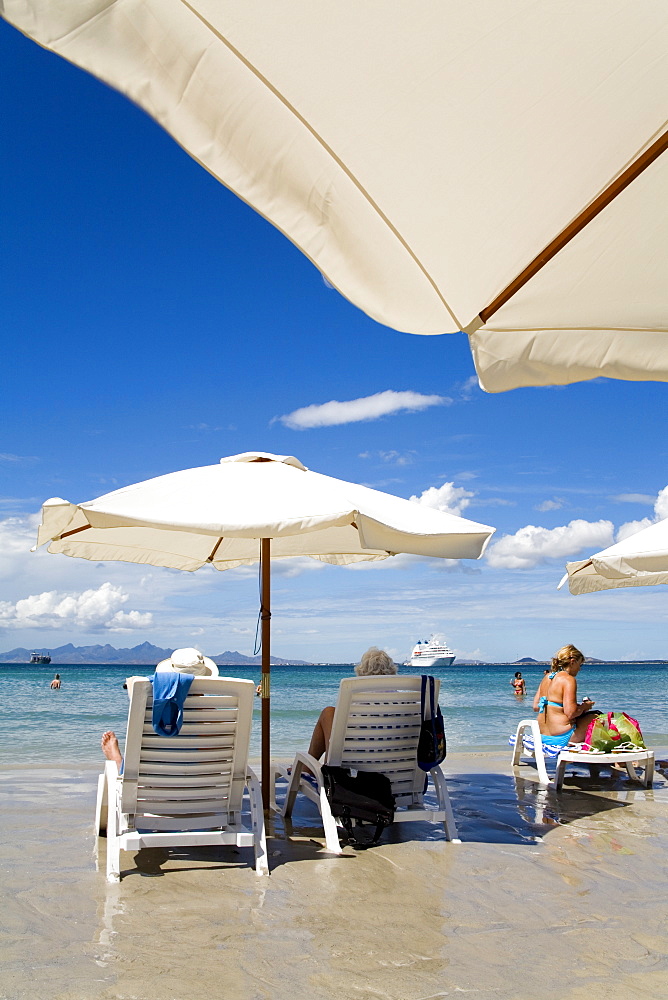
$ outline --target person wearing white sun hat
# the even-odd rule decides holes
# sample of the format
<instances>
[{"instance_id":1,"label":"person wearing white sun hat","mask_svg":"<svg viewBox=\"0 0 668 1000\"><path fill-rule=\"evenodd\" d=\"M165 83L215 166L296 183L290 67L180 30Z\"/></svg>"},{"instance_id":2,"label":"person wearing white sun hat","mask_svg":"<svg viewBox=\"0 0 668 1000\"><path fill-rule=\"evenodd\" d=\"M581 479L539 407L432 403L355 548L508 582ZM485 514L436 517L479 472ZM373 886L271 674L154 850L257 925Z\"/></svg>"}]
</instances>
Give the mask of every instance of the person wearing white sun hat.
<instances>
[{"instance_id":1,"label":"person wearing white sun hat","mask_svg":"<svg viewBox=\"0 0 668 1000\"><path fill-rule=\"evenodd\" d=\"M217 665L209 658L193 647L185 647L173 651L170 657L159 662L155 668L155 672L175 671L196 676L202 676L219 677L219 671Z\"/></svg>"},{"instance_id":2,"label":"person wearing white sun hat","mask_svg":"<svg viewBox=\"0 0 668 1000\"><path fill-rule=\"evenodd\" d=\"M218 666L209 658L193 647L185 647L173 651L171 656L159 662L155 669L155 673L162 673L173 672L200 677L219 677ZM105 757L116 762L120 768L122 764L122 757L115 731L107 731L102 734L101 743L102 750Z\"/></svg>"}]
</instances>

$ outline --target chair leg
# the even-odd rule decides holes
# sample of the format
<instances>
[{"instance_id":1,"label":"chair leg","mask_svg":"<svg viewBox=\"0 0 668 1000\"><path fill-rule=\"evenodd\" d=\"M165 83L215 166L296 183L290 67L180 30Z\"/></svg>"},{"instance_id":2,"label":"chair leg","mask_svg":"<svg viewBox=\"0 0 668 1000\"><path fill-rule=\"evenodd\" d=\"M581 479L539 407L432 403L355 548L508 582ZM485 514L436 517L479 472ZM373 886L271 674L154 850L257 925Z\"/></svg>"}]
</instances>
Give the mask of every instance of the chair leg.
<instances>
[{"instance_id":1,"label":"chair leg","mask_svg":"<svg viewBox=\"0 0 668 1000\"><path fill-rule=\"evenodd\" d=\"M547 772L543 750L542 741L542 737L537 720L529 720L528 724L531 730L534 742L534 755L540 784L549 785L550 781Z\"/></svg>"},{"instance_id":2,"label":"chair leg","mask_svg":"<svg viewBox=\"0 0 668 1000\"><path fill-rule=\"evenodd\" d=\"M632 781L637 781L639 780L634 766L634 762L630 761L626 761L625 766L627 773L629 777Z\"/></svg>"},{"instance_id":3,"label":"chair leg","mask_svg":"<svg viewBox=\"0 0 668 1000\"><path fill-rule=\"evenodd\" d=\"M563 783L566 761L562 761L561 756L558 757L556 766L555 777L555 790L560 791Z\"/></svg>"},{"instance_id":4,"label":"chair leg","mask_svg":"<svg viewBox=\"0 0 668 1000\"><path fill-rule=\"evenodd\" d=\"M319 806L325 834L325 838L327 850L338 855L342 853L336 822L331 810L323 785L320 789L319 796Z\"/></svg>"},{"instance_id":5,"label":"chair leg","mask_svg":"<svg viewBox=\"0 0 668 1000\"><path fill-rule=\"evenodd\" d=\"M107 831L108 799L106 773L101 773L98 778L95 818L95 824L94 828L97 836L103 835Z\"/></svg>"},{"instance_id":6,"label":"chair leg","mask_svg":"<svg viewBox=\"0 0 668 1000\"><path fill-rule=\"evenodd\" d=\"M454 843L461 843L458 833L456 822L452 808L446 781L445 776L440 766L431 770L430 774L434 783L437 799L438 809L445 813L444 827L445 831L446 839Z\"/></svg>"},{"instance_id":7,"label":"chair leg","mask_svg":"<svg viewBox=\"0 0 668 1000\"><path fill-rule=\"evenodd\" d=\"M300 789L301 777L304 768L310 771L318 780L319 788L322 784L322 778L319 763L310 754L302 752L298 752L295 756L289 778L288 787L283 805L282 814L284 818L290 818L295 803L296 797Z\"/></svg>"},{"instance_id":8,"label":"chair leg","mask_svg":"<svg viewBox=\"0 0 668 1000\"><path fill-rule=\"evenodd\" d=\"M644 779L645 777L644 786L647 788L651 788L653 784L653 780L655 768L655 763L654 754L652 754L644 760L645 772Z\"/></svg>"},{"instance_id":9,"label":"chair leg","mask_svg":"<svg viewBox=\"0 0 668 1000\"><path fill-rule=\"evenodd\" d=\"M652 756L636 761L626 761L625 764L628 775L632 780L640 782L646 788L652 787L654 770L654 756ZM640 768L645 768L641 778L636 770L636 762Z\"/></svg>"},{"instance_id":10,"label":"chair leg","mask_svg":"<svg viewBox=\"0 0 668 1000\"><path fill-rule=\"evenodd\" d=\"M271 785L270 790L270 798L269 807L273 812L282 813L282 807L279 806L276 799L276 787L279 778L283 778L288 785L290 781L290 776L286 767L278 764L272 764L270 774Z\"/></svg>"},{"instance_id":11,"label":"chair leg","mask_svg":"<svg viewBox=\"0 0 668 1000\"><path fill-rule=\"evenodd\" d=\"M107 881L113 883L120 882L120 843L117 830L118 818L117 807L114 802L109 809L107 829Z\"/></svg>"},{"instance_id":12,"label":"chair leg","mask_svg":"<svg viewBox=\"0 0 668 1000\"><path fill-rule=\"evenodd\" d=\"M291 774L288 777L288 784L286 793L281 812L284 818L290 818L294 807L299 788L302 769L302 765L297 759L293 762Z\"/></svg>"},{"instance_id":13,"label":"chair leg","mask_svg":"<svg viewBox=\"0 0 668 1000\"><path fill-rule=\"evenodd\" d=\"M534 750L533 755L535 760L540 784L549 785L549 780L545 764L545 759L542 748L542 740L539 726L537 720L533 719L521 720L517 727L515 744L512 756L512 766L520 765L520 760L523 754L523 738L525 729L530 729L534 742Z\"/></svg>"},{"instance_id":14,"label":"chair leg","mask_svg":"<svg viewBox=\"0 0 668 1000\"><path fill-rule=\"evenodd\" d=\"M515 743L512 755L512 765L516 766L520 764L520 760L522 755L523 745L522 739L524 730L529 723L525 721L521 721L517 726Z\"/></svg>"},{"instance_id":15,"label":"chair leg","mask_svg":"<svg viewBox=\"0 0 668 1000\"><path fill-rule=\"evenodd\" d=\"M260 782L252 769L248 766L246 778L246 785L249 795L256 875L269 875L264 817Z\"/></svg>"}]
</instances>

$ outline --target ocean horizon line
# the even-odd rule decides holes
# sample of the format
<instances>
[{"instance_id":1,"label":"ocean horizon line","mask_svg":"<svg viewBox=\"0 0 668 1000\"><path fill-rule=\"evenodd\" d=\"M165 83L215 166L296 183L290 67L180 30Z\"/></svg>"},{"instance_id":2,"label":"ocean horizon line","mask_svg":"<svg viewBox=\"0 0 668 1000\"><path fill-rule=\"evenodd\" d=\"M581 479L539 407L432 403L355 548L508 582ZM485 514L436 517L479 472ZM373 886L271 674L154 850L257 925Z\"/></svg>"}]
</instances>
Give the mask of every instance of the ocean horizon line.
<instances>
[{"instance_id":1,"label":"ocean horizon line","mask_svg":"<svg viewBox=\"0 0 668 1000\"><path fill-rule=\"evenodd\" d=\"M154 659L141 662L123 661L60 661L53 659L47 664L38 664L23 660L0 661L0 668L7 667L27 666L32 668L41 667L48 669L55 667L146 667L155 666ZM512 661L492 661L484 660L456 659L452 664L435 668L447 671L454 667L469 666L490 666L528 668L550 666L551 660L524 659ZM271 662L271 668L349 667L353 666L355 661L318 661L290 660L281 657L279 662ZM635 659L621 660L586 658L584 662L591 665L614 666L668 665L668 659ZM233 661L220 661L212 657L217 666L243 667L250 668L260 667L262 663L245 660ZM398 665L409 666L405 662Z\"/></svg>"}]
</instances>

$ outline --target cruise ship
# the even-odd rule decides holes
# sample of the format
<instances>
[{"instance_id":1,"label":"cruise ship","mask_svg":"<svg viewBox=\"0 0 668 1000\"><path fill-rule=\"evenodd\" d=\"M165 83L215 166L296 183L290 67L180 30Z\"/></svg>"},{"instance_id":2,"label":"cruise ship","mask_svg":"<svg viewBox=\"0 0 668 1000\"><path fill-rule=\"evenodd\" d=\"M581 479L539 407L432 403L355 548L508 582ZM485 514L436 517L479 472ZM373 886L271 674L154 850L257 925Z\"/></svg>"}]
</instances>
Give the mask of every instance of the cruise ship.
<instances>
[{"instance_id":1,"label":"cruise ship","mask_svg":"<svg viewBox=\"0 0 668 1000\"><path fill-rule=\"evenodd\" d=\"M456 658L454 653L444 642L433 635L429 640L419 640L414 647L411 655L405 665L430 668L435 667L448 666L452 664Z\"/></svg>"}]
</instances>

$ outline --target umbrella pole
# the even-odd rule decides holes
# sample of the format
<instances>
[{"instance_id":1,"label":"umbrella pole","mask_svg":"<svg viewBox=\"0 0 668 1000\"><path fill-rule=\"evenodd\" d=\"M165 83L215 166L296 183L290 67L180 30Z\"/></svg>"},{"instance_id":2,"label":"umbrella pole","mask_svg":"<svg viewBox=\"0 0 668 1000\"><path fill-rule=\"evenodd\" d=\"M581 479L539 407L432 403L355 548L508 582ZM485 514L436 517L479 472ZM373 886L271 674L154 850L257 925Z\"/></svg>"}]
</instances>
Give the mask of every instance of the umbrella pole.
<instances>
[{"instance_id":1,"label":"umbrella pole","mask_svg":"<svg viewBox=\"0 0 668 1000\"><path fill-rule=\"evenodd\" d=\"M261 688L261 781L263 805L264 809L268 809L270 800L270 621L271 617L270 604L270 538L261 538L261 660L262 667Z\"/></svg>"}]
</instances>

